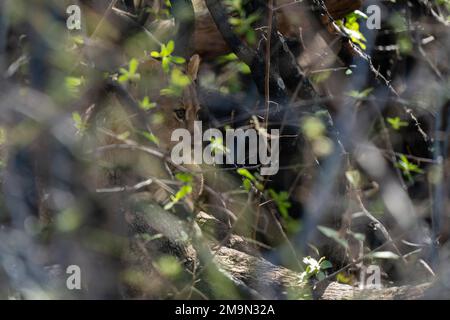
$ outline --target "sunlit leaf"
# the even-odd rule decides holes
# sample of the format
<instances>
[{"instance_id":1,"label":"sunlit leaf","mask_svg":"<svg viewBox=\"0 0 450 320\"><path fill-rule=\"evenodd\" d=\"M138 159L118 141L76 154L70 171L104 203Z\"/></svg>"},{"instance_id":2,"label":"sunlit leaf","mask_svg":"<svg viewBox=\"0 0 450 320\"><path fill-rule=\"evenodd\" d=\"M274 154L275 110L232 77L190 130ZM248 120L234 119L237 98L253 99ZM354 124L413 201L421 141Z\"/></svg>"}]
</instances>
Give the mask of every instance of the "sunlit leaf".
<instances>
[{"instance_id":1,"label":"sunlit leaf","mask_svg":"<svg viewBox=\"0 0 450 320\"><path fill-rule=\"evenodd\" d=\"M400 257L400 256L392 252L388 251L381 251L377 252L374 252L369 255L369 257L379 259L399 259Z\"/></svg>"},{"instance_id":2,"label":"sunlit leaf","mask_svg":"<svg viewBox=\"0 0 450 320\"><path fill-rule=\"evenodd\" d=\"M348 243L345 239L341 238L339 232L330 228L322 226L318 226L319 231L323 233L326 236L332 239L338 243L342 246L346 248L348 248Z\"/></svg>"}]
</instances>

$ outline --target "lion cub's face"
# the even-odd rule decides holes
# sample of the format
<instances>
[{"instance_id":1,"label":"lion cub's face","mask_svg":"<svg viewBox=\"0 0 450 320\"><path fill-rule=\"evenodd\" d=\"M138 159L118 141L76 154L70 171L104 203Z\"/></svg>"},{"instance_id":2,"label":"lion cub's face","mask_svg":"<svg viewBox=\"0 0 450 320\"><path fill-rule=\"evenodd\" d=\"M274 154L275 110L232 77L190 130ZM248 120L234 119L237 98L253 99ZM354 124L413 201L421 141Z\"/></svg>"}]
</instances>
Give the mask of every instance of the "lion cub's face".
<instances>
[{"instance_id":1,"label":"lion cub's face","mask_svg":"<svg viewBox=\"0 0 450 320\"><path fill-rule=\"evenodd\" d=\"M191 58L184 71L180 66L174 74L164 72L159 61L152 59L141 64L137 71L142 78L135 84L129 84L127 89L137 103L147 97L152 106L149 110L130 114L129 109L125 108L113 94L107 101L107 104L97 116L95 134L96 146L105 149L99 156L97 160L98 166L96 177L98 188L103 188L126 185L131 186L151 176L165 178L167 173L161 160L144 152L125 146L127 140L157 149L164 154L170 154L171 147L176 143L171 141L172 132L179 128L184 128L193 132L193 125L200 107L197 100L195 84L200 60L197 54ZM174 84L174 76L181 77L185 85L181 88L176 88ZM137 117L145 117L145 119L137 119ZM154 139L147 139L151 135ZM167 91L169 89L176 92Z\"/></svg>"}]
</instances>

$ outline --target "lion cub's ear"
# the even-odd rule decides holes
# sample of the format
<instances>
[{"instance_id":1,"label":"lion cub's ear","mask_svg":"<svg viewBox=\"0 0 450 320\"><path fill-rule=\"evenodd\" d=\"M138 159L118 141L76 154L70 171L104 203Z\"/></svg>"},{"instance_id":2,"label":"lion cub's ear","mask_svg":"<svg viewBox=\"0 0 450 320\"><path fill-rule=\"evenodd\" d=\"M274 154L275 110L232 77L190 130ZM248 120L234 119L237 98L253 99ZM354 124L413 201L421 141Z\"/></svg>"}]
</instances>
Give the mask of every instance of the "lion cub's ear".
<instances>
[{"instance_id":1,"label":"lion cub's ear","mask_svg":"<svg viewBox=\"0 0 450 320\"><path fill-rule=\"evenodd\" d=\"M187 68L187 74L191 79L192 81L196 81L197 79L198 72L200 63L200 57L197 53L190 58Z\"/></svg>"}]
</instances>

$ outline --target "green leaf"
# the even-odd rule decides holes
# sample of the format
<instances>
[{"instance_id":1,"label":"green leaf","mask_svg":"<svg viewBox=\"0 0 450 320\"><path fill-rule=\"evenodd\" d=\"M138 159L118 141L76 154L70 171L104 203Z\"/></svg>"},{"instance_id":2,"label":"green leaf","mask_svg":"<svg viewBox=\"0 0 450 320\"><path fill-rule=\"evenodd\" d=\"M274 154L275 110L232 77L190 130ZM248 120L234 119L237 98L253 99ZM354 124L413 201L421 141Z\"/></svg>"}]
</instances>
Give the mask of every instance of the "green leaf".
<instances>
[{"instance_id":1,"label":"green leaf","mask_svg":"<svg viewBox=\"0 0 450 320\"><path fill-rule=\"evenodd\" d=\"M399 130L403 127L407 127L409 125L408 122L402 121L399 117L391 118L389 118L388 116L387 121L391 126L394 130Z\"/></svg>"},{"instance_id":2,"label":"green leaf","mask_svg":"<svg viewBox=\"0 0 450 320\"><path fill-rule=\"evenodd\" d=\"M193 189L192 184L193 180L193 176L189 173L188 173L180 172L182 173L177 173L175 176L178 180L184 183L184 184L175 195L176 196L171 196L171 202L170 202L164 207L165 211L170 209L177 203L183 199L192 192Z\"/></svg>"},{"instance_id":3,"label":"green leaf","mask_svg":"<svg viewBox=\"0 0 450 320\"><path fill-rule=\"evenodd\" d=\"M327 227L323 226L318 226L319 231L329 238L333 239L335 241L339 244L348 249L348 242L344 239L342 239L337 231Z\"/></svg>"},{"instance_id":4,"label":"green leaf","mask_svg":"<svg viewBox=\"0 0 450 320\"><path fill-rule=\"evenodd\" d=\"M80 132L78 133L82 133L86 130L87 126L87 125L78 112L73 112L72 115L72 119L74 122L74 124L75 128Z\"/></svg>"},{"instance_id":5,"label":"green leaf","mask_svg":"<svg viewBox=\"0 0 450 320\"><path fill-rule=\"evenodd\" d=\"M160 90L160 94L164 96L176 96L177 94L177 92L171 88L164 88Z\"/></svg>"},{"instance_id":6,"label":"green leaf","mask_svg":"<svg viewBox=\"0 0 450 320\"><path fill-rule=\"evenodd\" d=\"M83 36L79 35L80 36L74 36L70 39L77 45L82 45L84 44L84 40Z\"/></svg>"},{"instance_id":7,"label":"green leaf","mask_svg":"<svg viewBox=\"0 0 450 320\"><path fill-rule=\"evenodd\" d=\"M193 179L193 176L191 174L187 173L178 173L175 175L176 179L178 179L180 181L189 184L187 183L192 183Z\"/></svg>"},{"instance_id":8,"label":"green leaf","mask_svg":"<svg viewBox=\"0 0 450 320\"><path fill-rule=\"evenodd\" d=\"M183 88L189 85L191 82L190 78L178 69L174 69L172 72L171 77L171 84L181 88Z\"/></svg>"},{"instance_id":9,"label":"green leaf","mask_svg":"<svg viewBox=\"0 0 450 320\"><path fill-rule=\"evenodd\" d=\"M221 153L222 154L226 154L230 152L228 148L224 145L223 140L222 138L218 138L212 137L211 139L210 148L211 146L211 151L215 154Z\"/></svg>"},{"instance_id":10,"label":"green leaf","mask_svg":"<svg viewBox=\"0 0 450 320\"><path fill-rule=\"evenodd\" d=\"M64 232L71 232L77 230L81 225L83 221L83 216L77 209L73 208L70 208L66 209L57 215L56 220L56 226L59 231Z\"/></svg>"},{"instance_id":11,"label":"green leaf","mask_svg":"<svg viewBox=\"0 0 450 320\"><path fill-rule=\"evenodd\" d=\"M241 73L246 75L251 74L251 70L249 66L246 64L242 62L238 63L237 62L237 67L239 71L240 73L241 71Z\"/></svg>"},{"instance_id":12,"label":"green leaf","mask_svg":"<svg viewBox=\"0 0 450 320\"><path fill-rule=\"evenodd\" d=\"M167 55L171 55L173 52L175 48L175 44L173 40L171 40L167 43L166 50Z\"/></svg>"},{"instance_id":13,"label":"green leaf","mask_svg":"<svg viewBox=\"0 0 450 320\"><path fill-rule=\"evenodd\" d=\"M160 53L156 51L153 51L150 53L151 57L158 58L162 57L161 56L161 55Z\"/></svg>"},{"instance_id":14,"label":"green leaf","mask_svg":"<svg viewBox=\"0 0 450 320\"><path fill-rule=\"evenodd\" d=\"M139 63L137 59L134 58L130 60L129 65L129 73L133 75L134 74L135 74L138 68Z\"/></svg>"},{"instance_id":15,"label":"green leaf","mask_svg":"<svg viewBox=\"0 0 450 320\"><path fill-rule=\"evenodd\" d=\"M303 133L310 139L313 140L321 137L325 134L326 130L326 127L322 120L317 117L312 117L308 116L303 119L301 125Z\"/></svg>"},{"instance_id":16,"label":"green leaf","mask_svg":"<svg viewBox=\"0 0 450 320\"><path fill-rule=\"evenodd\" d=\"M252 187L252 184L250 180L248 179L244 179L243 184L243 186L246 191L250 191Z\"/></svg>"},{"instance_id":17,"label":"green leaf","mask_svg":"<svg viewBox=\"0 0 450 320\"><path fill-rule=\"evenodd\" d=\"M147 96L145 97L144 97L142 101L139 102L140 108L146 111L147 111L156 107L156 103L151 103L149 97Z\"/></svg>"},{"instance_id":18,"label":"green leaf","mask_svg":"<svg viewBox=\"0 0 450 320\"><path fill-rule=\"evenodd\" d=\"M388 251L378 251L380 252L375 252L370 254L369 257L379 259L399 259L400 257L400 256L392 252Z\"/></svg>"},{"instance_id":19,"label":"green leaf","mask_svg":"<svg viewBox=\"0 0 450 320\"><path fill-rule=\"evenodd\" d=\"M367 19L367 15L362 12L358 10L348 14L345 18L345 23L341 20L337 21L338 26L346 32L350 37L351 41L360 46L364 51L366 48L365 41L367 41L364 35L361 33L359 24L358 19L361 18Z\"/></svg>"},{"instance_id":20,"label":"green leaf","mask_svg":"<svg viewBox=\"0 0 450 320\"><path fill-rule=\"evenodd\" d=\"M84 77L73 77L69 76L65 78L65 85L70 94L75 96L75 95L79 94L80 88L85 82L85 81Z\"/></svg>"},{"instance_id":21,"label":"green leaf","mask_svg":"<svg viewBox=\"0 0 450 320\"><path fill-rule=\"evenodd\" d=\"M237 170L237 173L242 176L247 178L251 181L256 181L256 179L248 170L244 168L241 168Z\"/></svg>"},{"instance_id":22,"label":"green leaf","mask_svg":"<svg viewBox=\"0 0 450 320\"><path fill-rule=\"evenodd\" d=\"M162 67L165 73L168 73L170 70L170 61L167 57L163 57L161 64L162 64Z\"/></svg>"},{"instance_id":23,"label":"green leaf","mask_svg":"<svg viewBox=\"0 0 450 320\"><path fill-rule=\"evenodd\" d=\"M81 123L82 121L81 115L77 112L73 112L72 115L72 119L73 119L75 123Z\"/></svg>"},{"instance_id":24,"label":"green leaf","mask_svg":"<svg viewBox=\"0 0 450 320\"><path fill-rule=\"evenodd\" d=\"M362 180L360 171L358 170L350 170L345 173L346 178L353 188L358 189L361 187L361 180Z\"/></svg>"},{"instance_id":25,"label":"green leaf","mask_svg":"<svg viewBox=\"0 0 450 320\"><path fill-rule=\"evenodd\" d=\"M331 262L327 260L323 260L320 264L320 268L323 270L329 269L332 268L332 264Z\"/></svg>"},{"instance_id":26,"label":"green leaf","mask_svg":"<svg viewBox=\"0 0 450 320\"><path fill-rule=\"evenodd\" d=\"M167 210L171 209L172 207L192 192L192 186L190 185L183 185L180 189L175 195L171 197L171 202L170 202L164 206L164 209Z\"/></svg>"},{"instance_id":27,"label":"green leaf","mask_svg":"<svg viewBox=\"0 0 450 320\"><path fill-rule=\"evenodd\" d=\"M360 92L355 90L353 90L347 93L347 95L356 99L364 99L368 97L371 93L373 90L373 88L368 88Z\"/></svg>"},{"instance_id":28,"label":"green leaf","mask_svg":"<svg viewBox=\"0 0 450 320\"><path fill-rule=\"evenodd\" d=\"M3 146L6 142L6 132L5 128L1 127L0 128L0 146Z\"/></svg>"},{"instance_id":29,"label":"green leaf","mask_svg":"<svg viewBox=\"0 0 450 320\"><path fill-rule=\"evenodd\" d=\"M423 174L424 172L419 166L409 161L409 159L404 155L400 155L400 159L396 165L397 168L401 169L403 173L407 176L410 176L412 172L413 173Z\"/></svg>"},{"instance_id":30,"label":"green leaf","mask_svg":"<svg viewBox=\"0 0 450 320\"><path fill-rule=\"evenodd\" d=\"M159 139L153 134L149 132L144 131L140 133L142 134L141 135L145 137L146 139L155 144L159 146Z\"/></svg>"},{"instance_id":31,"label":"green leaf","mask_svg":"<svg viewBox=\"0 0 450 320\"><path fill-rule=\"evenodd\" d=\"M269 193L270 195L277 205L278 208L283 217L288 218L289 216L288 210L291 206L291 204L289 201L289 195L287 192L283 191L279 193L278 193L272 189L269 189Z\"/></svg>"},{"instance_id":32,"label":"green leaf","mask_svg":"<svg viewBox=\"0 0 450 320\"><path fill-rule=\"evenodd\" d=\"M319 271L316 276L319 281L320 281L326 278L326 276L324 272Z\"/></svg>"},{"instance_id":33,"label":"green leaf","mask_svg":"<svg viewBox=\"0 0 450 320\"><path fill-rule=\"evenodd\" d=\"M130 137L130 132L126 131L116 137L120 140L124 140L128 139L129 135Z\"/></svg>"},{"instance_id":34,"label":"green leaf","mask_svg":"<svg viewBox=\"0 0 450 320\"><path fill-rule=\"evenodd\" d=\"M220 64L223 64L228 62L237 61L238 59L237 55L233 53L228 53L230 54L220 56L217 58L217 62Z\"/></svg>"},{"instance_id":35,"label":"green leaf","mask_svg":"<svg viewBox=\"0 0 450 320\"><path fill-rule=\"evenodd\" d=\"M179 261L174 257L172 256L167 255L160 258L159 258L155 264L155 266L162 275L168 278L169 278L173 279L178 277L181 273L183 269L182 268Z\"/></svg>"},{"instance_id":36,"label":"green leaf","mask_svg":"<svg viewBox=\"0 0 450 320\"><path fill-rule=\"evenodd\" d=\"M176 56L172 56L171 59L172 62L178 64L184 64L186 62L185 58Z\"/></svg>"},{"instance_id":37,"label":"green leaf","mask_svg":"<svg viewBox=\"0 0 450 320\"><path fill-rule=\"evenodd\" d=\"M352 278L351 276L347 276L345 272L339 272L336 277L336 281L339 283L347 284L351 284L352 282Z\"/></svg>"},{"instance_id":38,"label":"green leaf","mask_svg":"<svg viewBox=\"0 0 450 320\"><path fill-rule=\"evenodd\" d=\"M327 260L325 260L325 257L320 258L319 261L309 256L304 258L303 257L303 262L306 266L305 270L300 276L301 281L303 281L310 278L314 275L319 281L326 278L326 273L323 271L332 267L331 263Z\"/></svg>"},{"instance_id":39,"label":"green leaf","mask_svg":"<svg viewBox=\"0 0 450 320\"><path fill-rule=\"evenodd\" d=\"M118 80L120 83L124 83L128 81L129 78L128 75L124 74L124 75L119 76Z\"/></svg>"},{"instance_id":40,"label":"green leaf","mask_svg":"<svg viewBox=\"0 0 450 320\"><path fill-rule=\"evenodd\" d=\"M83 82L83 78L81 77L66 77L66 83L70 86L80 86Z\"/></svg>"},{"instance_id":41,"label":"green leaf","mask_svg":"<svg viewBox=\"0 0 450 320\"><path fill-rule=\"evenodd\" d=\"M179 201L191 193L192 191L193 190L191 185L185 185L183 186L182 186L175 196L175 199Z\"/></svg>"},{"instance_id":42,"label":"green leaf","mask_svg":"<svg viewBox=\"0 0 450 320\"><path fill-rule=\"evenodd\" d=\"M129 81L136 81L140 80L140 74L136 73L139 63L137 59L134 58L130 60L129 65L129 69L127 70L124 68L120 68L119 71L121 75L117 78L120 83L125 83Z\"/></svg>"}]
</instances>

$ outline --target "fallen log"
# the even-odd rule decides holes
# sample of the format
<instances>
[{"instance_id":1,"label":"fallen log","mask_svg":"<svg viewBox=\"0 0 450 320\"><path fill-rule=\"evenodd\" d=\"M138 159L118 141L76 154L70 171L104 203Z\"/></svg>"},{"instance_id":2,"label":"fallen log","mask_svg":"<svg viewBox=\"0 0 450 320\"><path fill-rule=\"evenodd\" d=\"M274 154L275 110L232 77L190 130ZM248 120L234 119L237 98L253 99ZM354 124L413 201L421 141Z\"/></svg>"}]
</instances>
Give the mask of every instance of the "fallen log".
<instances>
[{"instance_id":1,"label":"fallen log","mask_svg":"<svg viewBox=\"0 0 450 320\"><path fill-rule=\"evenodd\" d=\"M363 290L352 286L336 282L324 281L317 285L300 281L300 274L286 268L274 265L267 261L230 248L223 247L216 251L215 259L222 268L251 288L257 291L265 297L273 299L282 298L333 300L348 300L359 299L382 300L403 300L422 299L426 297L426 291L432 287L432 283L426 283L415 286L407 286L383 288L378 290L372 289Z\"/></svg>"},{"instance_id":2,"label":"fallen log","mask_svg":"<svg viewBox=\"0 0 450 320\"><path fill-rule=\"evenodd\" d=\"M225 235L230 231L204 212L197 219L198 223L193 221L189 223L184 222L174 215L164 210L156 204L149 200L145 194L133 196L135 203L131 219L128 223L135 224L139 220L138 224L145 229L152 229L164 236L163 245L151 252L152 260L157 252L168 253L188 262L184 267L189 268L196 265L211 266L226 279L238 287L249 299L293 299L304 300L308 299L335 300L369 299L373 300L422 299L429 298L428 290L438 286L428 283L412 286L390 287L379 289L361 289L349 285L324 280L319 282L301 280L301 274L287 268L275 265L254 253L254 248L243 240L236 246L238 250L225 246L233 244L228 241L223 242L223 246L217 247L217 240L211 242L211 237L222 239L239 237L234 235ZM245 249L248 253L241 251Z\"/></svg>"}]
</instances>

